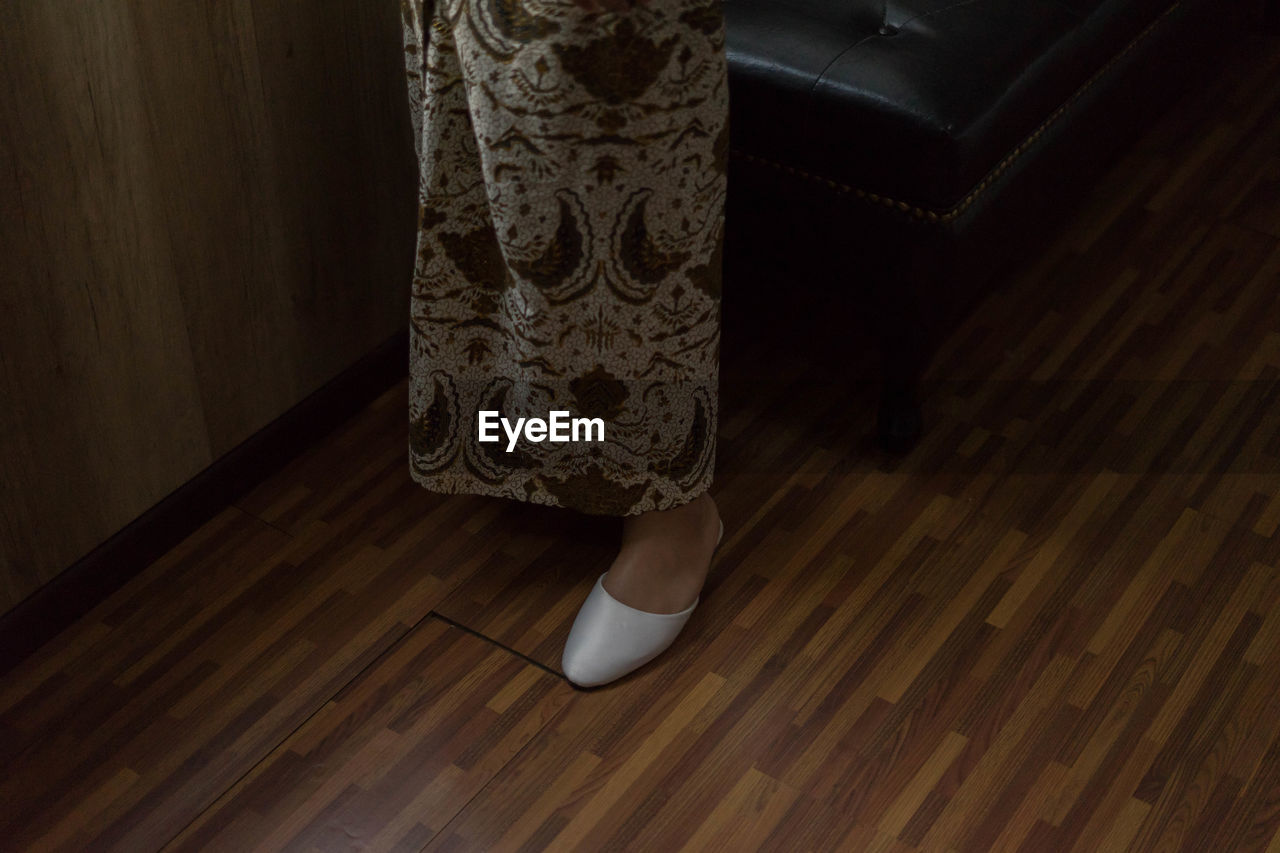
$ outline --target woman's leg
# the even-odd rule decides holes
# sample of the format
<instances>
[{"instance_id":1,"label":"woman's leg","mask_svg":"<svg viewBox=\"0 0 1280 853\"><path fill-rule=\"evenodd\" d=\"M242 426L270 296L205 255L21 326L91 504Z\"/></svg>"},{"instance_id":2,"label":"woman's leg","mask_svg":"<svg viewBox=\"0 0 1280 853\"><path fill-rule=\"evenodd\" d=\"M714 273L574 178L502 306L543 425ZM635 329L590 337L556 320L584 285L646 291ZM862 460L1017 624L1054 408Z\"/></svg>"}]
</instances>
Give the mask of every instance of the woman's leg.
<instances>
[{"instance_id":1,"label":"woman's leg","mask_svg":"<svg viewBox=\"0 0 1280 853\"><path fill-rule=\"evenodd\" d=\"M648 512L624 519L621 551L604 577L604 588L616 599L636 609L654 613L674 613L685 609L699 597L717 544L720 520L717 507L708 492L673 510Z\"/></svg>"},{"instance_id":2,"label":"woman's leg","mask_svg":"<svg viewBox=\"0 0 1280 853\"><path fill-rule=\"evenodd\" d=\"M407 62L420 169L418 254L411 286L410 460L413 479L435 491L486 494L624 517L623 547L578 611L561 660L566 676L583 687L608 683L661 654L683 628L698 599L722 525L709 493L716 447L721 282L728 144L728 84L721 0L437 0L404 0ZM561 412L603 423L601 440L557 445L517 434L507 446L478 440L483 410L511 423Z\"/></svg>"}]
</instances>

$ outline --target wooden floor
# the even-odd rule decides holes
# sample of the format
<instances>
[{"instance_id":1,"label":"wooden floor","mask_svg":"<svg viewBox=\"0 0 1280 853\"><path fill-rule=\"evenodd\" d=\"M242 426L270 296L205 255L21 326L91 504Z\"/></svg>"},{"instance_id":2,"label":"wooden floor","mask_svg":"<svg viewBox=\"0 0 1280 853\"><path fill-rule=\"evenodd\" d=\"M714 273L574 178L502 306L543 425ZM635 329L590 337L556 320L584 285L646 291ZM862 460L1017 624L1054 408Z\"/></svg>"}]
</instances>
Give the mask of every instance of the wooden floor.
<instances>
[{"instance_id":1,"label":"wooden floor","mask_svg":"<svg viewBox=\"0 0 1280 853\"><path fill-rule=\"evenodd\" d=\"M829 851L1280 850L1280 75L1280 49L1245 40L1221 79L1191 94L1109 172L1049 250L990 295L947 341L928 378L927 441L902 461L870 447L876 389L818 369L804 348L761 359L726 328L722 436L714 489L727 530L699 607L676 645L655 663L609 687L580 692L555 671L572 616L615 549L618 523L505 501L431 495L408 479L404 384L185 541L0 683L0 846L7 850L724 850Z\"/></svg>"}]
</instances>

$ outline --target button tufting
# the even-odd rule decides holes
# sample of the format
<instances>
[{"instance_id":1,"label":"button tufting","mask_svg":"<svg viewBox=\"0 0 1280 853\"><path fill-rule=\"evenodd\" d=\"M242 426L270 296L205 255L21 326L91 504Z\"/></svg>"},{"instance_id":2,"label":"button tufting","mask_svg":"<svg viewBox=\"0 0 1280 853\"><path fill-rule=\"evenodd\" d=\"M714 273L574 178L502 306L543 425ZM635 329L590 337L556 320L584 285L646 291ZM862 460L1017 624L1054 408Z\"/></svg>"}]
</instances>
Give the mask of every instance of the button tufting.
<instances>
[{"instance_id":1,"label":"button tufting","mask_svg":"<svg viewBox=\"0 0 1280 853\"><path fill-rule=\"evenodd\" d=\"M883 36L891 36L895 35L899 32L898 28L892 25L885 24L880 27L878 33Z\"/></svg>"}]
</instances>

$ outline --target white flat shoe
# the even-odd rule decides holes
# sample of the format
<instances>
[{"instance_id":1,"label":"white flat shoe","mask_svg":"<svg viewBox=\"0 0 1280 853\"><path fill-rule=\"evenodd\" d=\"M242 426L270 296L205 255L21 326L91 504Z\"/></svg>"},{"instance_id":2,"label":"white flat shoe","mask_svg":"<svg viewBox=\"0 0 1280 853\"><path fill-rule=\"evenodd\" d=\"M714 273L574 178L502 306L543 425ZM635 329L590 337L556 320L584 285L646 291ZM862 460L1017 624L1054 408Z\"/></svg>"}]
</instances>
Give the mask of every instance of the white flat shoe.
<instances>
[{"instance_id":1,"label":"white flat shoe","mask_svg":"<svg viewBox=\"0 0 1280 853\"><path fill-rule=\"evenodd\" d=\"M562 671L571 682L583 687L599 686L629 673L655 658L668 648L681 631L700 600L700 595L687 609L671 614L653 613L633 608L613 598L603 587L603 579L606 573L600 575L577 615L566 642L562 657ZM720 520L717 547L723 537L724 525Z\"/></svg>"}]
</instances>

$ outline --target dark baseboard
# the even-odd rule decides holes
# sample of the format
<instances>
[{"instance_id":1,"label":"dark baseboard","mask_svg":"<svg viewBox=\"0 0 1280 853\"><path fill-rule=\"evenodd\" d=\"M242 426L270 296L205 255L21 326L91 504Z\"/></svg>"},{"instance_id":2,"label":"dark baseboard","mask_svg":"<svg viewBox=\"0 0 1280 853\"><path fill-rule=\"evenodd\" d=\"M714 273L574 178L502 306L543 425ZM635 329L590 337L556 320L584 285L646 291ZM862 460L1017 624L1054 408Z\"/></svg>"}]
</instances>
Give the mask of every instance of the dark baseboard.
<instances>
[{"instance_id":1,"label":"dark baseboard","mask_svg":"<svg viewBox=\"0 0 1280 853\"><path fill-rule=\"evenodd\" d=\"M0 617L0 676L5 674L217 514L305 450L350 419L408 373L408 334L399 333L227 453Z\"/></svg>"}]
</instances>

